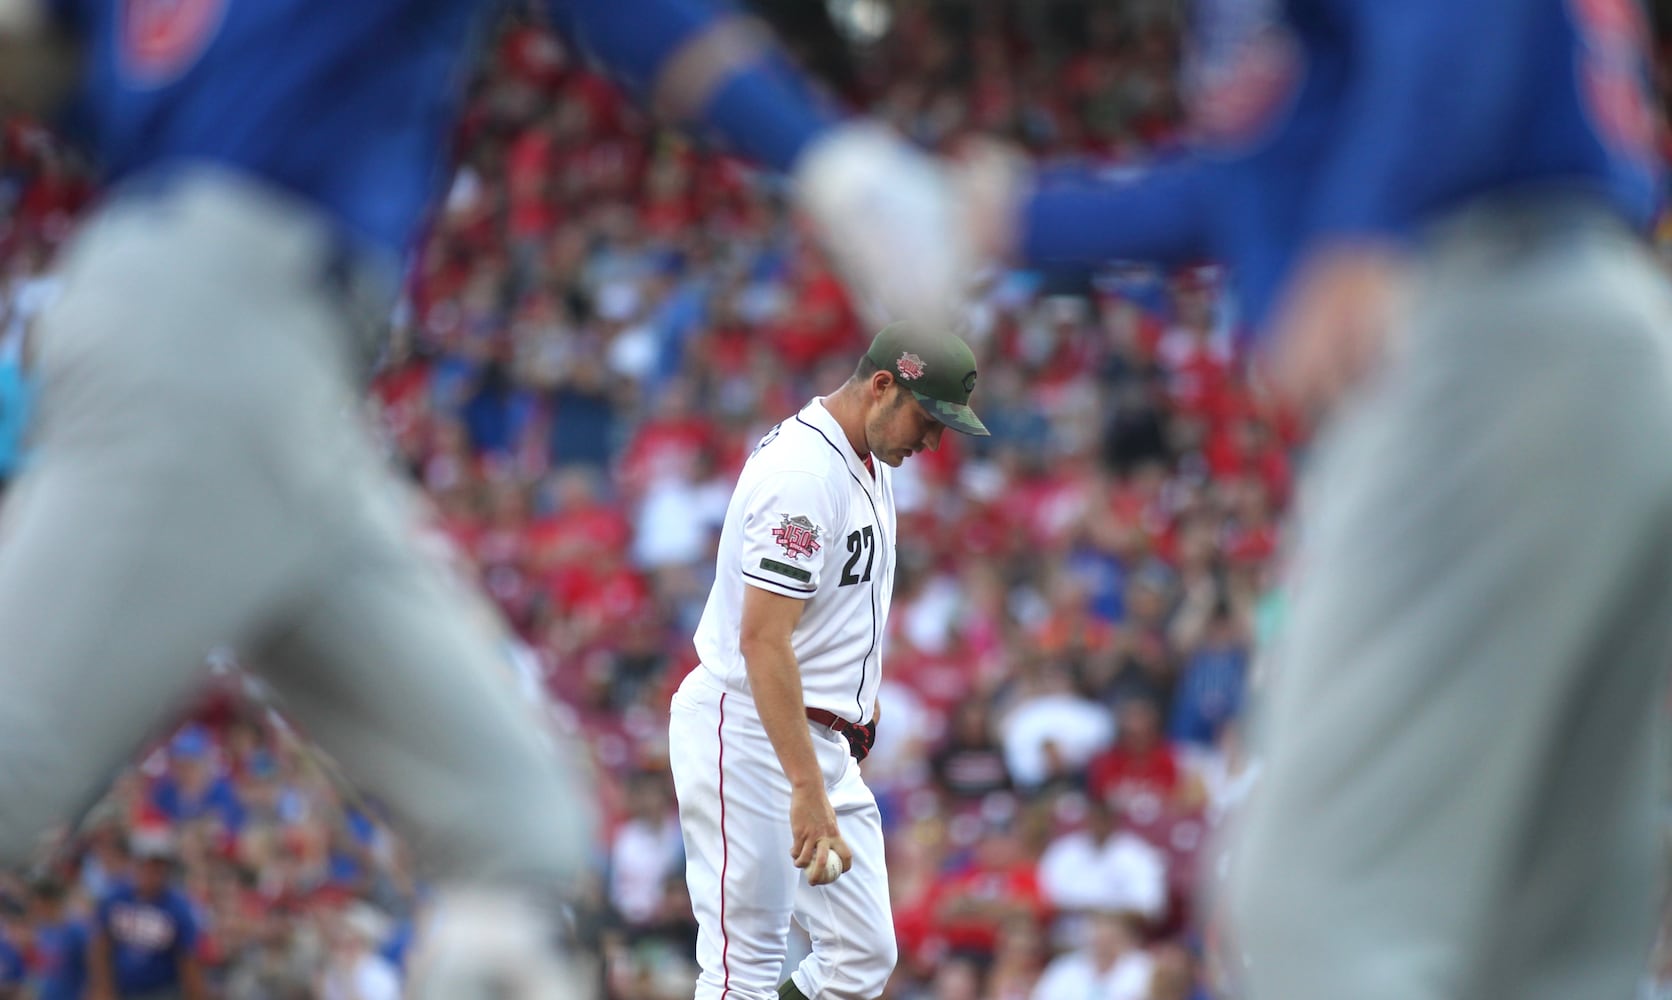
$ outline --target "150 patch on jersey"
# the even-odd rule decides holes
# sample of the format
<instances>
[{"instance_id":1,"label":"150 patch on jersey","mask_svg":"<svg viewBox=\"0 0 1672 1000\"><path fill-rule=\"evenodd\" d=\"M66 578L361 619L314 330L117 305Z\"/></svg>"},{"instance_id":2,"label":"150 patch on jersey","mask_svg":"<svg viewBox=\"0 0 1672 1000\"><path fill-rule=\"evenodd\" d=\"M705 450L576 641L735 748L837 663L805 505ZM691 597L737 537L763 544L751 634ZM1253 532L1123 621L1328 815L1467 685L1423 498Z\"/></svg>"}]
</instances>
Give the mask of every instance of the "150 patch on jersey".
<instances>
[{"instance_id":1,"label":"150 patch on jersey","mask_svg":"<svg viewBox=\"0 0 1672 1000\"><path fill-rule=\"evenodd\" d=\"M773 538L784 552L787 558L793 560L814 555L819 551L821 528L804 515L796 515L780 514L781 522L778 526L772 529Z\"/></svg>"},{"instance_id":2,"label":"150 patch on jersey","mask_svg":"<svg viewBox=\"0 0 1672 1000\"><path fill-rule=\"evenodd\" d=\"M225 12L227 0L118 0L118 42L123 72L129 82L142 87L158 87L172 82L197 62L218 30Z\"/></svg>"}]
</instances>

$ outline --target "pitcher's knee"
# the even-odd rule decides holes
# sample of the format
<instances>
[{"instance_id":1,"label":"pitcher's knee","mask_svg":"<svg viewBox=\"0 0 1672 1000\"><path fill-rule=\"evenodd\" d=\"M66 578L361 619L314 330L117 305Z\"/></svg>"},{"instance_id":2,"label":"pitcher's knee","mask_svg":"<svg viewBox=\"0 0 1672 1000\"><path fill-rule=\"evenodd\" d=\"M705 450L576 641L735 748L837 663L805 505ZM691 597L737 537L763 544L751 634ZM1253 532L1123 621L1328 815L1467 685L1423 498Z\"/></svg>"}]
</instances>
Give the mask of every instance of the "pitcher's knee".
<instances>
[{"instance_id":1,"label":"pitcher's knee","mask_svg":"<svg viewBox=\"0 0 1672 1000\"><path fill-rule=\"evenodd\" d=\"M853 936L843 935L836 953L821 955L815 950L822 982L813 985L814 993L809 994L810 1000L875 1000L883 994L897 962L898 952L891 922L881 919L879 925L853 929Z\"/></svg>"},{"instance_id":2,"label":"pitcher's knee","mask_svg":"<svg viewBox=\"0 0 1672 1000\"><path fill-rule=\"evenodd\" d=\"M892 975L898 960L897 946L890 923L885 920L876 941L861 963L864 974L856 977L854 998L862 997L872 1000L882 996Z\"/></svg>"}]
</instances>

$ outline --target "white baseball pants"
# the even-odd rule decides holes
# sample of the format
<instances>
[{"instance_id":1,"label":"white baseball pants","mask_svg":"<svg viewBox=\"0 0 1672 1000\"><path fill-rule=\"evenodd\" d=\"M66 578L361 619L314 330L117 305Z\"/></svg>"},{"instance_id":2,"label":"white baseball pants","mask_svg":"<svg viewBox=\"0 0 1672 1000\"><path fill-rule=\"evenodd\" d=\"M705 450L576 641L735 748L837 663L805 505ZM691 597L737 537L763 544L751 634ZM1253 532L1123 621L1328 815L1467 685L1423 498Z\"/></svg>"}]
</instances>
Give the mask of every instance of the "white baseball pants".
<instances>
[{"instance_id":1,"label":"white baseball pants","mask_svg":"<svg viewBox=\"0 0 1672 1000\"><path fill-rule=\"evenodd\" d=\"M809 723L841 834L854 854L853 868L832 884L813 888L791 861L790 787L750 697L724 690L700 668L688 676L673 700L670 727L670 754L687 854L687 881L699 927L697 1000L776 1000L792 916L809 932L813 949L791 976L809 1000L873 1000L881 994L895 965L896 953L879 810L842 736Z\"/></svg>"}]
</instances>

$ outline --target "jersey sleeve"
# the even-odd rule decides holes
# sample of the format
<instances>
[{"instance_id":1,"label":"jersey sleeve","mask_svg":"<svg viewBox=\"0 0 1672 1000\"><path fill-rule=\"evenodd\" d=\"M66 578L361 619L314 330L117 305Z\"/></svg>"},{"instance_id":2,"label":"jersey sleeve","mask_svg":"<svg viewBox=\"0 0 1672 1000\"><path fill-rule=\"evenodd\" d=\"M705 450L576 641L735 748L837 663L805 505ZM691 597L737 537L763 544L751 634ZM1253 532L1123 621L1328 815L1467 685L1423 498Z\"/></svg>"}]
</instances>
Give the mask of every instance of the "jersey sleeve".
<instances>
[{"instance_id":1,"label":"jersey sleeve","mask_svg":"<svg viewBox=\"0 0 1672 1000\"><path fill-rule=\"evenodd\" d=\"M810 598L820 586L828 541L838 522L838 499L827 480L808 472L779 472L766 476L751 492L740 513L740 568L745 584L784 596L800 599Z\"/></svg>"},{"instance_id":2,"label":"jersey sleeve","mask_svg":"<svg viewBox=\"0 0 1672 1000\"><path fill-rule=\"evenodd\" d=\"M599 62L625 88L641 100L651 97L668 65L695 40L726 22L738 22L746 11L731 0L546 0L545 6L563 36ZM690 124L700 125L723 138L736 152L779 171L788 171L810 141L840 117L775 44L761 44L725 70Z\"/></svg>"},{"instance_id":3,"label":"jersey sleeve","mask_svg":"<svg viewBox=\"0 0 1672 1000\"><path fill-rule=\"evenodd\" d=\"M1503 0L1461 5L1444 0L1324 0L1318 5L1345 36L1339 43L1353 53L1352 69L1343 83L1329 148L1316 171L1311 213L1313 235L1325 238L1404 237L1403 222L1420 204L1421 193L1466 188L1489 173L1525 114L1537 106L1527 101L1524 83L1535 76L1524 64L1538 50L1528 36L1543 6Z\"/></svg>"},{"instance_id":4,"label":"jersey sleeve","mask_svg":"<svg viewBox=\"0 0 1672 1000\"><path fill-rule=\"evenodd\" d=\"M1220 181L1218 164L1204 160L1181 158L1144 170L1117 176L1060 175L1041 181L1022 204L1019 252L1024 262L1039 267L1094 266L1113 261L1136 261L1172 266L1203 258L1211 252L1212 199Z\"/></svg>"}]
</instances>

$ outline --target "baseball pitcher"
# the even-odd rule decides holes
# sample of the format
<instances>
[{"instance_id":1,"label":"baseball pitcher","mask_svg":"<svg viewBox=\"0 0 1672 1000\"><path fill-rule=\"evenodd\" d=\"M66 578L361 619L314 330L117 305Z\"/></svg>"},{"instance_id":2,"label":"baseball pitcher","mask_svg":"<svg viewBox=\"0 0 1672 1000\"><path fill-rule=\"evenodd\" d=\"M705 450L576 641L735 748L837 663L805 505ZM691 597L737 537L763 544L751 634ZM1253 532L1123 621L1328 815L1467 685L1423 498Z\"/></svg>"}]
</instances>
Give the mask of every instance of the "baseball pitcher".
<instances>
[{"instance_id":1,"label":"baseball pitcher","mask_svg":"<svg viewBox=\"0 0 1672 1000\"><path fill-rule=\"evenodd\" d=\"M879 811L858 767L876 732L881 653L895 570L895 500L889 470L923 449L936 449L946 428L978 436L988 432L967 404L976 381L975 357L960 339L901 323L882 329L846 384L830 396L817 398L769 432L744 467L728 508L718 550L717 577L694 639L700 661L674 698L670 728L672 765L688 856L687 880L700 927L698 1000L758 1000L778 996L816 1000L872 1000L882 994L896 959ZM792 915L809 933L813 949L785 983L779 983Z\"/></svg>"}]
</instances>

